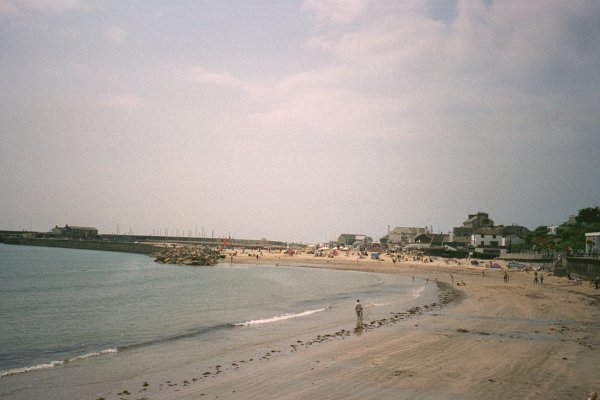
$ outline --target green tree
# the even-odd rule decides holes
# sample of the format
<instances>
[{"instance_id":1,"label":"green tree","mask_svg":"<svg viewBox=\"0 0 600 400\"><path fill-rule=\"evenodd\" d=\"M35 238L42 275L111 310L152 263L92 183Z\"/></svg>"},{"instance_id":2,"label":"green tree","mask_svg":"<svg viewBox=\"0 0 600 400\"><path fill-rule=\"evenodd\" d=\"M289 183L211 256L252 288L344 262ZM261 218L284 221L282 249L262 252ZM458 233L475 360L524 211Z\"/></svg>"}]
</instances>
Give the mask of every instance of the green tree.
<instances>
[{"instance_id":1,"label":"green tree","mask_svg":"<svg viewBox=\"0 0 600 400\"><path fill-rule=\"evenodd\" d=\"M580 224L593 223L600 223L600 207L597 206L592 208L592 207L580 209L576 218L576 222Z\"/></svg>"}]
</instances>

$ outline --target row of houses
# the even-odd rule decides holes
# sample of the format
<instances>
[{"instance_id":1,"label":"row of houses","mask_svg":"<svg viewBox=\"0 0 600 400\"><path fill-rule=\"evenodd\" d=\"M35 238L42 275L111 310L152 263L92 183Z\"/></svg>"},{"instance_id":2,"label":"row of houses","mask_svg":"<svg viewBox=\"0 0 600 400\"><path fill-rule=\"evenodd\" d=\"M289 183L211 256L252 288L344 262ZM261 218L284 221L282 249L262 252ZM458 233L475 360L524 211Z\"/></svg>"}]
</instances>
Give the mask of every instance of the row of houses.
<instances>
[{"instance_id":1,"label":"row of houses","mask_svg":"<svg viewBox=\"0 0 600 400\"><path fill-rule=\"evenodd\" d=\"M483 212L469 214L467 219L459 226L453 228L452 232L445 234L434 234L431 227L396 227L388 230L388 234L380 239L381 245L391 249L395 248L412 249L437 248L450 251L457 250L462 250L484 254L499 255L502 251L511 250L525 243L524 239L529 231L526 227L515 225L506 226L502 225L496 226L487 213ZM373 244L373 240L365 235L343 234L338 237L338 244L367 248Z\"/></svg>"}]
</instances>

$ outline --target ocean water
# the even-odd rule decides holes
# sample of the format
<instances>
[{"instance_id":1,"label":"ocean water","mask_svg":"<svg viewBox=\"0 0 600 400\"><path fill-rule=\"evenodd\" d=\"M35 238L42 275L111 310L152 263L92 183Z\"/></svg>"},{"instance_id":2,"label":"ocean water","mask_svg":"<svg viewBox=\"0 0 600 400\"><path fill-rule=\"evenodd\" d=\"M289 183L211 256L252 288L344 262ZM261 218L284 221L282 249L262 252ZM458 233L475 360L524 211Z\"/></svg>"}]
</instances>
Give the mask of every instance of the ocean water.
<instances>
[{"instance_id":1,"label":"ocean water","mask_svg":"<svg viewBox=\"0 0 600 400\"><path fill-rule=\"evenodd\" d=\"M91 398L125 380L152 374L164 375L175 369L188 368L257 353L261 346L344 327L350 331L355 323L354 304L358 297L365 306L365 318L376 318L437 294L435 287L394 275L258 264L230 264L226 262L213 267L192 267L156 264L145 255L53 248L0 245L0 397L14 399L41 398Z\"/></svg>"}]
</instances>

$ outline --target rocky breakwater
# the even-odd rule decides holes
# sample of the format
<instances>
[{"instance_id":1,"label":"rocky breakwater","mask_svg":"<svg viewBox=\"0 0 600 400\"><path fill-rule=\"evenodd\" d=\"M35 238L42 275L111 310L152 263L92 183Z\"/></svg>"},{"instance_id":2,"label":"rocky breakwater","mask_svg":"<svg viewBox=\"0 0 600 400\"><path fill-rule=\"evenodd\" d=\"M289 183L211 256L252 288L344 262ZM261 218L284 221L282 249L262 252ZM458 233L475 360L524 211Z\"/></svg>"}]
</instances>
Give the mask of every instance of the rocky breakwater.
<instances>
[{"instance_id":1,"label":"rocky breakwater","mask_svg":"<svg viewBox=\"0 0 600 400\"><path fill-rule=\"evenodd\" d=\"M220 253L205 246L178 246L176 247L166 247L156 253L151 255L155 258L155 262L163 264L174 264L200 266L206 266L215 265L218 261L220 257Z\"/></svg>"}]
</instances>

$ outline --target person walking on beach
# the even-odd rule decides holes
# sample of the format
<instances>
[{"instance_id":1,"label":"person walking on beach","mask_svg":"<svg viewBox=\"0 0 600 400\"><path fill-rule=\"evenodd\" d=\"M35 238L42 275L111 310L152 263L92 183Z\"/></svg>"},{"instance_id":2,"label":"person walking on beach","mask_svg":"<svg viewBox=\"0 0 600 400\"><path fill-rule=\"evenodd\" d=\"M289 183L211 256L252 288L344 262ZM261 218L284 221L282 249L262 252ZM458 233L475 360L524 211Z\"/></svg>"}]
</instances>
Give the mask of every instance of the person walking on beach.
<instances>
[{"instance_id":1,"label":"person walking on beach","mask_svg":"<svg viewBox=\"0 0 600 400\"><path fill-rule=\"evenodd\" d=\"M504 282L507 283L508 283L509 277L507 271L505 271L504 274Z\"/></svg>"},{"instance_id":2,"label":"person walking on beach","mask_svg":"<svg viewBox=\"0 0 600 400\"><path fill-rule=\"evenodd\" d=\"M362 320L363 314L363 307L359 300L358 299L355 308L357 318L359 321Z\"/></svg>"}]
</instances>

